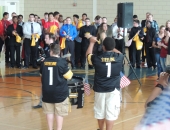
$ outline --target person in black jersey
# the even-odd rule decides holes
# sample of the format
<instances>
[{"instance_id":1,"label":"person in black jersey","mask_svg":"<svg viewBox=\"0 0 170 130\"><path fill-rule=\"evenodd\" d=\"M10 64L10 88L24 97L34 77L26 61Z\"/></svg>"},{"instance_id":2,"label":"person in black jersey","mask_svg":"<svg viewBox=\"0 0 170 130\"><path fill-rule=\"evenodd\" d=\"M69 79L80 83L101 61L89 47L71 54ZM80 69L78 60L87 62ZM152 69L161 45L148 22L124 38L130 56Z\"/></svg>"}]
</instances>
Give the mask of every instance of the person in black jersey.
<instances>
[{"instance_id":1,"label":"person in black jersey","mask_svg":"<svg viewBox=\"0 0 170 130\"><path fill-rule=\"evenodd\" d=\"M45 40L46 46L44 50L46 57L46 58L50 57L50 45L55 42L55 35L51 33L46 33L45 36ZM38 105L32 107L35 109L40 108L42 108L42 93L40 97L40 103L39 101ZM41 61L44 61L45 60L44 56Z\"/></svg>"},{"instance_id":2,"label":"person in black jersey","mask_svg":"<svg viewBox=\"0 0 170 130\"><path fill-rule=\"evenodd\" d=\"M93 48L96 41L96 37L91 37L90 40L90 44L86 53L87 59L89 64L94 66L95 70L94 81L94 85L93 89L95 92L95 97L94 108L95 118L98 119L98 122L100 130L104 130L104 122L106 122L106 130L112 130L114 121L115 120L117 119L120 111L120 72L122 69L123 61L124 57L122 53L117 53L114 51L115 45L115 40L109 37L106 37L103 42L103 53L96 55L92 54Z\"/></svg>"},{"instance_id":3,"label":"person in black jersey","mask_svg":"<svg viewBox=\"0 0 170 130\"><path fill-rule=\"evenodd\" d=\"M42 88L43 99L42 97L43 105L42 103L44 113L46 114L49 130L52 130L53 128L54 117L56 117L57 129L57 130L61 130L62 129L63 119L64 116L68 115L69 102L68 95L69 97L69 92L67 83L67 79L71 79L73 74L71 70L69 70L67 61L65 60L67 59L61 58L59 56L60 52L60 48L59 44L54 44L54 43L50 45L50 57L45 59L43 63L41 64L40 73L42 77L41 76Z\"/></svg>"}]
</instances>

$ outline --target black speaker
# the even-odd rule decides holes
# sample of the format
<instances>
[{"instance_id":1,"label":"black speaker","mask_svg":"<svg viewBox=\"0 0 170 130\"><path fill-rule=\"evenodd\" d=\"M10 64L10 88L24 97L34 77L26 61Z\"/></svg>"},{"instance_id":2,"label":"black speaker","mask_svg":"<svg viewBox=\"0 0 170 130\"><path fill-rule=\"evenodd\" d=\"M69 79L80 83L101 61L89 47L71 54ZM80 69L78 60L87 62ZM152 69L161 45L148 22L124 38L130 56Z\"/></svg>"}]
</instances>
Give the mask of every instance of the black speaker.
<instances>
[{"instance_id":1,"label":"black speaker","mask_svg":"<svg viewBox=\"0 0 170 130\"><path fill-rule=\"evenodd\" d=\"M117 8L117 23L118 27L129 28L131 28L133 25L133 3L118 3Z\"/></svg>"}]
</instances>

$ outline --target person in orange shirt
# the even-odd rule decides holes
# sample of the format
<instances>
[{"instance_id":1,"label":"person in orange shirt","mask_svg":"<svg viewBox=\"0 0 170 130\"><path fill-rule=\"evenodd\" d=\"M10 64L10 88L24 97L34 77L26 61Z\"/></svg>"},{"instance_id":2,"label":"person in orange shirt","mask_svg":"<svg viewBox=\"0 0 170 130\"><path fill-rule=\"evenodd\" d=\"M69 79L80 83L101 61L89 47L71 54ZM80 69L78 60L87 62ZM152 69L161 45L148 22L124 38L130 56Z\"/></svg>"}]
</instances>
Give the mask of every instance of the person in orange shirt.
<instances>
[{"instance_id":1,"label":"person in orange shirt","mask_svg":"<svg viewBox=\"0 0 170 130\"><path fill-rule=\"evenodd\" d=\"M3 34L1 38L0 39L0 52L2 49L2 47L5 41L6 50L5 53L5 60L8 65L9 61L9 57L10 55L9 44L8 43L9 39L6 34L6 30L9 25L12 24L8 21L9 15L9 13L8 12L4 12L3 15L3 19L1 20L3 27Z\"/></svg>"},{"instance_id":2,"label":"person in orange shirt","mask_svg":"<svg viewBox=\"0 0 170 130\"><path fill-rule=\"evenodd\" d=\"M57 32L59 28L59 26L58 22L56 22L54 18L54 15L51 11L48 15L49 19L49 21L45 23L44 28L46 33L54 33L52 34L56 35L56 39L58 39Z\"/></svg>"}]
</instances>

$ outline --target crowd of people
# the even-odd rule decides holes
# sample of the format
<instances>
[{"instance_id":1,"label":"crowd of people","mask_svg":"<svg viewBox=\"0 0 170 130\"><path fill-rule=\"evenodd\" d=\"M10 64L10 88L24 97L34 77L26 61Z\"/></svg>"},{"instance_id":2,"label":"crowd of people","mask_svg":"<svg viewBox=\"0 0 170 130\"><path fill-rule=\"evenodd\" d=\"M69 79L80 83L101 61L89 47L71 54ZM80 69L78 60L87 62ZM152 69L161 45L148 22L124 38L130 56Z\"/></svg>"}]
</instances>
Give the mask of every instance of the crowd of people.
<instances>
[{"instance_id":1,"label":"crowd of people","mask_svg":"<svg viewBox=\"0 0 170 130\"><path fill-rule=\"evenodd\" d=\"M170 55L170 21L167 21L165 26L161 25L159 29L157 22L153 18L153 14L146 12L146 20L139 21L137 15L133 15L133 27L123 29L122 27L118 27L117 22L117 17L115 17L113 24L108 25L106 17L96 16L93 23L88 17L86 13L83 13L81 18L75 13L72 18L67 16L65 20L58 11L54 12L44 13L44 17L42 20L37 14L30 14L27 22L23 22L23 16L12 13L12 19L8 21L9 15L8 11L3 13L3 18L0 22L0 50L5 47L5 63L11 68L17 67L18 68L28 69L31 64L33 68L38 69L38 64L37 59L41 56L41 62L40 73L42 76L42 101L43 109L47 116L49 130L53 129L54 112L56 114L57 130L61 130L62 128L63 116L68 115L68 94L67 79L71 79L72 75L72 71L68 69L67 61L59 57L68 53L71 53L70 61L72 69L80 68L84 69L86 60L87 59L90 68L94 67L95 71L94 87L93 88L95 92L95 103L94 107L95 113L95 117L98 121L100 130L104 130L104 121L106 124L106 130L112 130L114 121L118 118L120 107L120 71L123 69L119 66L123 66L123 55L125 51L125 41L124 37L128 35L129 39L133 39L129 47L129 60L133 67L140 68L147 65L149 69L153 67L158 69L158 79L161 72L165 71L166 65L166 58L169 53ZM43 48L45 55L44 57L41 52L38 48ZM156 86L160 89L160 84ZM22 65L22 60L25 63Z\"/></svg>"}]
</instances>

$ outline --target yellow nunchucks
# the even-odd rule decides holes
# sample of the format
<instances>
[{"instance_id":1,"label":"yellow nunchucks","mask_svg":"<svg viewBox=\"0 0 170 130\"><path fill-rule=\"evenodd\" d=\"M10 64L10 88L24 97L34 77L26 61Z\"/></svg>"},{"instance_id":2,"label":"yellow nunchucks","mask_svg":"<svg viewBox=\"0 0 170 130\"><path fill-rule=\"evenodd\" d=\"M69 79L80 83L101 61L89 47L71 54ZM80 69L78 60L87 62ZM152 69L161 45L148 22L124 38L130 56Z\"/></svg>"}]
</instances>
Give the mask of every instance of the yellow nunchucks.
<instances>
[{"instance_id":1,"label":"yellow nunchucks","mask_svg":"<svg viewBox=\"0 0 170 130\"><path fill-rule=\"evenodd\" d=\"M60 46L62 50L65 49L65 43L66 39L67 38L63 37L61 39L61 45Z\"/></svg>"},{"instance_id":2,"label":"yellow nunchucks","mask_svg":"<svg viewBox=\"0 0 170 130\"><path fill-rule=\"evenodd\" d=\"M145 26L143 29L144 33L148 32L147 31L147 28ZM146 52L144 47L144 56L146 56Z\"/></svg>"},{"instance_id":3,"label":"yellow nunchucks","mask_svg":"<svg viewBox=\"0 0 170 130\"><path fill-rule=\"evenodd\" d=\"M50 33L55 34L58 28L56 25L52 25L50 28Z\"/></svg>"},{"instance_id":4,"label":"yellow nunchucks","mask_svg":"<svg viewBox=\"0 0 170 130\"><path fill-rule=\"evenodd\" d=\"M40 37L37 33L34 37L34 35L32 35L32 39L31 46L35 46L36 44L36 43Z\"/></svg>"},{"instance_id":5,"label":"yellow nunchucks","mask_svg":"<svg viewBox=\"0 0 170 130\"><path fill-rule=\"evenodd\" d=\"M141 50L143 46L143 43L140 39L138 35L135 35L133 39L134 42L135 40L136 44L136 48L137 50Z\"/></svg>"},{"instance_id":6,"label":"yellow nunchucks","mask_svg":"<svg viewBox=\"0 0 170 130\"><path fill-rule=\"evenodd\" d=\"M14 33L14 34L16 37L16 41L17 43L21 43L21 38L18 34Z\"/></svg>"}]
</instances>

